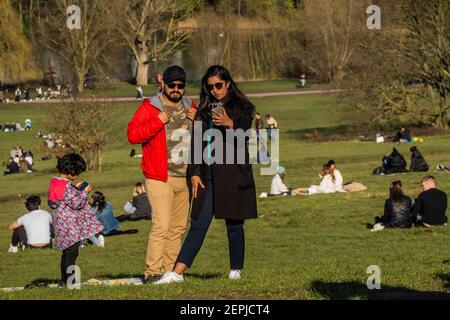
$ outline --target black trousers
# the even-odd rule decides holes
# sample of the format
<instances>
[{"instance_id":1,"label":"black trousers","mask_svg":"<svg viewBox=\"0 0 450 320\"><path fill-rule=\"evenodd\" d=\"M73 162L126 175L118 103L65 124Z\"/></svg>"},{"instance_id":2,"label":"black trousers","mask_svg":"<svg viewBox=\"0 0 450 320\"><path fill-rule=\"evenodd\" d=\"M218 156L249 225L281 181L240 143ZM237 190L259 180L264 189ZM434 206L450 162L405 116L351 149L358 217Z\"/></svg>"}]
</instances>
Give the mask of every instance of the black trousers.
<instances>
[{"instance_id":1,"label":"black trousers","mask_svg":"<svg viewBox=\"0 0 450 320\"><path fill-rule=\"evenodd\" d=\"M73 245L72 246L67 248L62 251L61 262L61 279L63 284L66 286L68 278L74 273L68 273L68 270L67 270L69 266L76 265L76 260L79 254L79 247L81 243L82 242L78 242Z\"/></svg>"},{"instance_id":2,"label":"black trousers","mask_svg":"<svg viewBox=\"0 0 450 320\"><path fill-rule=\"evenodd\" d=\"M191 223L189 231L176 261L184 264L190 268L203 243L214 214L213 203L213 198L212 179L209 177L207 193L206 199L203 207L197 219L191 219ZM245 240L243 224L244 226L244 220L234 220L226 219L227 232L229 247L230 269L234 270L238 269L239 270L243 269L244 261Z\"/></svg>"},{"instance_id":3,"label":"black trousers","mask_svg":"<svg viewBox=\"0 0 450 320\"><path fill-rule=\"evenodd\" d=\"M52 248L52 242L45 246L36 247L32 245L29 245L27 241L28 241L26 231L24 227L20 226L19 228L15 229L14 230L12 235L11 244L13 246L18 246L19 244L23 244L27 248L32 248L41 249ZM51 235L53 238L53 228L51 225Z\"/></svg>"},{"instance_id":4,"label":"black trousers","mask_svg":"<svg viewBox=\"0 0 450 320\"><path fill-rule=\"evenodd\" d=\"M13 230L13 232L11 242L12 246L16 246L20 243L27 245L27 235L24 227L22 226Z\"/></svg>"}]
</instances>

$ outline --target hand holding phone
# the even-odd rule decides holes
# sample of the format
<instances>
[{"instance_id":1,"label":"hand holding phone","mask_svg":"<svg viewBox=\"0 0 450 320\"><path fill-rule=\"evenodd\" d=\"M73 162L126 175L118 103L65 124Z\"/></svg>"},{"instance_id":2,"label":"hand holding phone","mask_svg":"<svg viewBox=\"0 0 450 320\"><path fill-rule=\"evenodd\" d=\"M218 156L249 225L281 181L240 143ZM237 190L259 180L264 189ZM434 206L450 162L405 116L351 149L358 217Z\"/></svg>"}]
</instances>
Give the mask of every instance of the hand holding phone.
<instances>
[{"instance_id":1,"label":"hand holding phone","mask_svg":"<svg viewBox=\"0 0 450 320\"><path fill-rule=\"evenodd\" d=\"M82 191L85 190L88 192L90 191L90 185L89 183L84 181L85 182L81 182L76 185L77 188Z\"/></svg>"},{"instance_id":2,"label":"hand holding phone","mask_svg":"<svg viewBox=\"0 0 450 320\"><path fill-rule=\"evenodd\" d=\"M214 102L216 103L212 103L212 111L217 112L215 113L223 114L223 104L220 102Z\"/></svg>"}]
</instances>

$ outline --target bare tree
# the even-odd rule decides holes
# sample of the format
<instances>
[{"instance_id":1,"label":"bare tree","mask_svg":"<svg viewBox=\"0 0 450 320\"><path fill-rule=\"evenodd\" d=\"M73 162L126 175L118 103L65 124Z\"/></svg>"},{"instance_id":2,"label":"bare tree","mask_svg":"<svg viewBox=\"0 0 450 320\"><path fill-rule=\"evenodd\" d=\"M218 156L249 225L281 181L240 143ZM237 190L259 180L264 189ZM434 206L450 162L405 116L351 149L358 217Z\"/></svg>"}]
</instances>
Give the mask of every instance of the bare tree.
<instances>
[{"instance_id":1,"label":"bare tree","mask_svg":"<svg viewBox=\"0 0 450 320\"><path fill-rule=\"evenodd\" d=\"M108 51L109 47L116 42L111 25L110 21L107 20L108 16L107 11L110 2L106 0L53 0L45 3L41 9L42 16L37 20L40 33L46 46L61 57L70 68L76 80L76 87L78 92L82 92L84 88L84 80L87 72L102 71L102 65L106 62L105 55ZM67 26L67 10L70 5L78 5L81 10L80 23L81 21L81 29L69 29Z\"/></svg>"},{"instance_id":2,"label":"bare tree","mask_svg":"<svg viewBox=\"0 0 450 320\"><path fill-rule=\"evenodd\" d=\"M440 128L448 128L448 111L450 107L450 102L448 98L450 94L450 3L446 0L412 1L406 0L402 7L405 13L406 21L405 25L409 32L410 41L408 41L405 53L414 66L418 71L420 80L422 80L424 85L432 107L427 113L432 123Z\"/></svg>"},{"instance_id":3,"label":"bare tree","mask_svg":"<svg viewBox=\"0 0 450 320\"><path fill-rule=\"evenodd\" d=\"M137 84L145 86L148 82L149 63L153 63L155 70L160 60L165 60L179 50L181 45L188 39L191 34L192 30L188 29L178 29L178 23L189 16L200 1L198 0L175 0L171 1L167 0L118 0L112 7L110 11L116 19L115 25L121 36L129 48L137 64L136 77Z\"/></svg>"},{"instance_id":4,"label":"bare tree","mask_svg":"<svg viewBox=\"0 0 450 320\"><path fill-rule=\"evenodd\" d=\"M358 45L360 36L365 26L365 3L368 1L346 0L316 0L303 2L303 18L299 31L305 36L305 41L299 49L299 56L303 63L313 72L327 81L341 82L348 73L351 60Z\"/></svg>"},{"instance_id":5,"label":"bare tree","mask_svg":"<svg viewBox=\"0 0 450 320\"><path fill-rule=\"evenodd\" d=\"M448 23L450 19L450 2L442 0L403 0L394 7L399 20L367 38L363 43L358 71L353 76L352 86L354 89L351 94L357 108L352 111L360 110L365 116L361 117L361 113L355 113L359 120L366 118L368 122L376 123L401 120L443 129L447 129L449 120L448 113L450 105L448 98L450 91L450 27Z\"/></svg>"},{"instance_id":6,"label":"bare tree","mask_svg":"<svg viewBox=\"0 0 450 320\"><path fill-rule=\"evenodd\" d=\"M62 143L54 148L46 150L48 154L60 156L70 151L80 153L86 160L88 170L102 171L103 161L103 151L111 133L112 118L108 115L108 106L105 102L99 101L94 101L88 102L80 100L63 105L58 105L53 108L47 121L44 125L48 131L53 134L55 138L62 137Z\"/></svg>"}]
</instances>

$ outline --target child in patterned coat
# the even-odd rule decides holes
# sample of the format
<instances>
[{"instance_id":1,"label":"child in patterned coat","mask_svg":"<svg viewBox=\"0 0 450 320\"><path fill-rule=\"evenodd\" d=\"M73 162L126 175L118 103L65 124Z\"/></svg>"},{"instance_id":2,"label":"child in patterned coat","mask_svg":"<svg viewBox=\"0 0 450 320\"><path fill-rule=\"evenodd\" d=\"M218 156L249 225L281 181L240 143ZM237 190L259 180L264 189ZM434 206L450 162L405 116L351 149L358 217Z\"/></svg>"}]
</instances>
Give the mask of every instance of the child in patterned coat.
<instances>
[{"instance_id":1,"label":"child in patterned coat","mask_svg":"<svg viewBox=\"0 0 450 320\"><path fill-rule=\"evenodd\" d=\"M66 285L69 277L72 273L67 268L75 265L79 252L79 248L82 240L87 239L100 232L103 228L101 222L97 220L95 212L88 202L88 194L92 188L89 184L84 190L77 189L82 185L82 181L75 185L71 182L86 170L86 164L84 159L80 155L73 153L69 153L58 159L57 168L59 174L51 179L49 193L48 205L53 209L52 214L55 235L56 249L62 250L61 267L62 285Z\"/></svg>"}]
</instances>

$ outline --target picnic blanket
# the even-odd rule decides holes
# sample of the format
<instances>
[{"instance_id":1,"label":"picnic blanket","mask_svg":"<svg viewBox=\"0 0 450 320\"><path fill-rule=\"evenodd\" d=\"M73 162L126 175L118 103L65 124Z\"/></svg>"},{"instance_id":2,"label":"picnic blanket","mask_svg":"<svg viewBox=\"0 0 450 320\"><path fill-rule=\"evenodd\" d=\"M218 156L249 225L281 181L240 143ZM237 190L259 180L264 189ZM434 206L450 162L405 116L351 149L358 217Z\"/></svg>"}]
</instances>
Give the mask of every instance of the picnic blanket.
<instances>
[{"instance_id":1,"label":"picnic blanket","mask_svg":"<svg viewBox=\"0 0 450 320\"><path fill-rule=\"evenodd\" d=\"M81 283L81 286L97 286L101 285L108 286L113 286L136 285L143 285L143 278L124 278L122 279L104 279L106 280L90 279ZM0 292L13 292L23 290L30 288L35 288L40 286L37 285L36 286L14 287L0 288ZM55 288L61 288L59 284L55 283L49 284L40 287Z\"/></svg>"}]
</instances>

